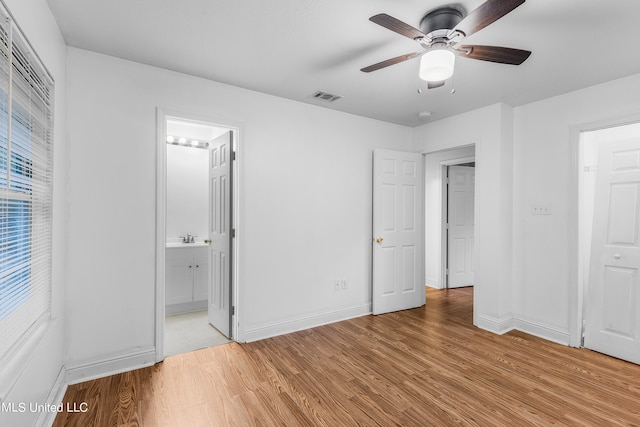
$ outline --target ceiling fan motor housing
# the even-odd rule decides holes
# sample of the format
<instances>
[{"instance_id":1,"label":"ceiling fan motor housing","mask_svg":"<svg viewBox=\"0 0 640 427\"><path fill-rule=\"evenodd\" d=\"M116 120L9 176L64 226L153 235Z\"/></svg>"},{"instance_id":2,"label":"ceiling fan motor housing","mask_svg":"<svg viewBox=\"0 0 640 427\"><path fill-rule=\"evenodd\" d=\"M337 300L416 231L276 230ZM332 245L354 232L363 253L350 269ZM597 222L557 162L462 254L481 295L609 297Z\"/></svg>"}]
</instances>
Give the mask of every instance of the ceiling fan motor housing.
<instances>
[{"instance_id":1,"label":"ceiling fan motor housing","mask_svg":"<svg viewBox=\"0 0 640 427\"><path fill-rule=\"evenodd\" d=\"M423 17L420 23L420 30L425 34L433 38L443 37L461 21L464 17L466 11L461 7L456 5L452 5L432 10Z\"/></svg>"}]
</instances>

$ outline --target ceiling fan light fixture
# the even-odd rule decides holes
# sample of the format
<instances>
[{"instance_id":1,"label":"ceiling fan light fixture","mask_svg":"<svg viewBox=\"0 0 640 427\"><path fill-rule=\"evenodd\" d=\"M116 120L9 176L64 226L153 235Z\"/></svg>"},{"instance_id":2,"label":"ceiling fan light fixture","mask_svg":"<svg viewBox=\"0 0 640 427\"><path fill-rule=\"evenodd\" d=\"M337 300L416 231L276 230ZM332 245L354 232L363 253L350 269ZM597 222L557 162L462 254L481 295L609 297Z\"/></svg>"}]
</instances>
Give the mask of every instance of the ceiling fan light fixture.
<instances>
[{"instance_id":1,"label":"ceiling fan light fixture","mask_svg":"<svg viewBox=\"0 0 640 427\"><path fill-rule=\"evenodd\" d=\"M454 71L455 55L452 51L446 48L436 48L430 50L422 56L420 63L419 76L421 79L429 82L438 82L446 80L452 76Z\"/></svg>"}]
</instances>

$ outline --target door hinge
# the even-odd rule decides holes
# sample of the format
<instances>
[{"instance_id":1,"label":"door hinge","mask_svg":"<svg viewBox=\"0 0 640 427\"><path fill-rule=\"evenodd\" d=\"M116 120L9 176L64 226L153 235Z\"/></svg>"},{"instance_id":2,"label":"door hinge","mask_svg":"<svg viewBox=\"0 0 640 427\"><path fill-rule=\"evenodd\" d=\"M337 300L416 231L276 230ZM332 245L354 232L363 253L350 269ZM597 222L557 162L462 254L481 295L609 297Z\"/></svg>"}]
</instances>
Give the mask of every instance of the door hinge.
<instances>
[{"instance_id":1,"label":"door hinge","mask_svg":"<svg viewBox=\"0 0 640 427\"><path fill-rule=\"evenodd\" d=\"M231 160L234 161L236 160L236 153L237 152L233 151L231 153Z\"/></svg>"},{"instance_id":2,"label":"door hinge","mask_svg":"<svg viewBox=\"0 0 640 427\"><path fill-rule=\"evenodd\" d=\"M231 229L231 238L235 238L236 236L236 231L235 229Z\"/></svg>"},{"instance_id":3,"label":"door hinge","mask_svg":"<svg viewBox=\"0 0 640 427\"><path fill-rule=\"evenodd\" d=\"M447 267L445 270L445 275L449 276L447 275L449 275L449 270Z\"/></svg>"},{"instance_id":4,"label":"door hinge","mask_svg":"<svg viewBox=\"0 0 640 427\"><path fill-rule=\"evenodd\" d=\"M235 306L232 306L231 309L231 315L235 315Z\"/></svg>"},{"instance_id":5,"label":"door hinge","mask_svg":"<svg viewBox=\"0 0 640 427\"><path fill-rule=\"evenodd\" d=\"M449 227L449 223L446 223L445 225L445 229L447 229L448 231Z\"/></svg>"}]
</instances>

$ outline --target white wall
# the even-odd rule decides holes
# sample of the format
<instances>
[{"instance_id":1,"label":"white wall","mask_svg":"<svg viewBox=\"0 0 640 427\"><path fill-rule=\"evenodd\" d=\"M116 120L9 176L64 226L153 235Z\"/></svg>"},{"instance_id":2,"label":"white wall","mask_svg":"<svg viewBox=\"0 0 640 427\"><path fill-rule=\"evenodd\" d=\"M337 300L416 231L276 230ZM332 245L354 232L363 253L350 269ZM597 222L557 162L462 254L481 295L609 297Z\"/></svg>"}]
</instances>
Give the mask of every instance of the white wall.
<instances>
[{"instance_id":1,"label":"white wall","mask_svg":"<svg viewBox=\"0 0 640 427\"><path fill-rule=\"evenodd\" d=\"M67 362L77 375L114 366L106 362L119 359L149 363L154 344L155 245L156 107L241 123L239 144L241 221L238 231L240 246L240 332L247 340L370 312L372 150L377 147L411 150L412 129L350 115L72 48L68 49L70 173L69 200L70 204ZM346 278L349 289L337 293L331 284L334 278Z\"/></svg>"},{"instance_id":2,"label":"white wall","mask_svg":"<svg viewBox=\"0 0 640 427\"><path fill-rule=\"evenodd\" d=\"M443 187L442 176L443 162L463 158L474 157L476 148L472 146L458 149L445 150L427 154L425 158L425 188L426 192L425 199L425 247L426 269L426 285L440 289L446 287L442 280L442 239Z\"/></svg>"},{"instance_id":3,"label":"white wall","mask_svg":"<svg viewBox=\"0 0 640 427\"><path fill-rule=\"evenodd\" d=\"M63 303L66 256L65 226L66 222L65 178L66 170L65 148L66 96L66 49L56 24L44 0L4 0L7 6L55 80L54 131L54 167L53 228L52 315L54 319L40 344L27 354L18 353L15 357L23 371L15 384L11 385L5 402L21 403L43 403L56 401L64 391L60 383L62 379L64 310ZM0 426L32 426L39 418L41 422L47 417L46 413L32 413L28 410L24 413L16 413L0 412ZM10 366L2 366L0 370L15 368ZM4 391L8 384L4 383L1 387Z\"/></svg>"},{"instance_id":4,"label":"white wall","mask_svg":"<svg viewBox=\"0 0 640 427\"><path fill-rule=\"evenodd\" d=\"M185 236L189 233L195 236L196 241L201 242L208 238L209 199L208 194L209 168L209 150L200 148L167 144L166 220L166 243L179 243L183 240L178 236Z\"/></svg>"},{"instance_id":5,"label":"white wall","mask_svg":"<svg viewBox=\"0 0 640 427\"><path fill-rule=\"evenodd\" d=\"M615 123L640 119L640 74L516 108L514 112L515 134L514 159L514 309L523 328L540 332L557 341L576 345L579 341L577 304L578 296L578 198L577 193L578 161L578 131ZM531 216L531 204L549 203L553 214L546 216Z\"/></svg>"}]
</instances>

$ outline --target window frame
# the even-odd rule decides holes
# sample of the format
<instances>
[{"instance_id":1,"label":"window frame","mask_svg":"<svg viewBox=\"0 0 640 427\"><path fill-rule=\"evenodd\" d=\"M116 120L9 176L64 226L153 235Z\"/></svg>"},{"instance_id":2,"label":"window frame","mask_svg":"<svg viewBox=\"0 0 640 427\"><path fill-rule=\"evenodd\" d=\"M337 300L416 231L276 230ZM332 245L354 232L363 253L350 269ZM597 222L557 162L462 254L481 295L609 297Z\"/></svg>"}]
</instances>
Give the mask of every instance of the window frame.
<instances>
[{"instance_id":1,"label":"window frame","mask_svg":"<svg viewBox=\"0 0 640 427\"><path fill-rule=\"evenodd\" d=\"M0 401L4 400L26 366L26 359L44 337L51 323L53 204L53 164L54 80L17 24L4 2L0 0L0 146L4 155L0 154L0 172L6 179L0 178ZM10 286L17 286L8 292L2 292ZM17 285L14 280L12 275L17 275Z\"/></svg>"}]
</instances>

